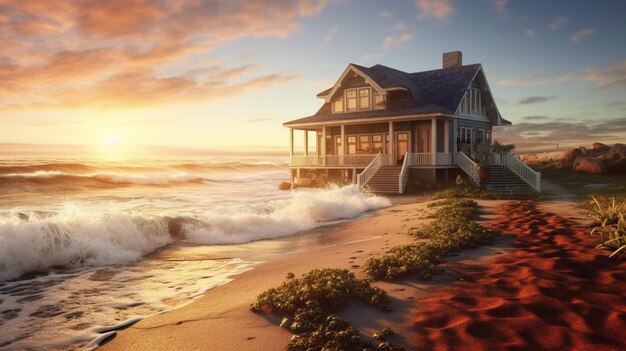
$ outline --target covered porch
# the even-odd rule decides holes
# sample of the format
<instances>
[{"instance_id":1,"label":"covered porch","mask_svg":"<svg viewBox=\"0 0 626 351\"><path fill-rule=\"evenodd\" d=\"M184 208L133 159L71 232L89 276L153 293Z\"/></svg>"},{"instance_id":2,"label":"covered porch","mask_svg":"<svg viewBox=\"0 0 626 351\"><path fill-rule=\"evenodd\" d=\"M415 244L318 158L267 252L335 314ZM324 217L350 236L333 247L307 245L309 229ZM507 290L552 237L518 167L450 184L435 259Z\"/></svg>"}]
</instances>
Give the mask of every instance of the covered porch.
<instances>
[{"instance_id":1,"label":"covered porch","mask_svg":"<svg viewBox=\"0 0 626 351\"><path fill-rule=\"evenodd\" d=\"M290 138L290 168L304 168L365 169L380 153L382 165L402 165L407 154L412 167L454 167L454 154L457 149L456 126L456 120L444 118L429 118L431 119L406 120L352 124L332 124L289 128ZM296 150L295 139L296 131L300 132L300 145Z\"/></svg>"}]
</instances>

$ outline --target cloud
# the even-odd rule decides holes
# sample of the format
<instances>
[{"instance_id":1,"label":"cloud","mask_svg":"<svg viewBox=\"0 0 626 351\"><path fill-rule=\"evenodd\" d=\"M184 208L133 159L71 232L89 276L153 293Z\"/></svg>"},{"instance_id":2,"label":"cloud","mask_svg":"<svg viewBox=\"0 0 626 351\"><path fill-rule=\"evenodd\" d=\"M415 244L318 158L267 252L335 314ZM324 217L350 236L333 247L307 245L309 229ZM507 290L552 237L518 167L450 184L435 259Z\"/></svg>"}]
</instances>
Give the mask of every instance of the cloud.
<instances>
[{"instance_id":1,"label":"cloud","mask_svg":"<svg viewBox=\"0 0 626 351\"><path fill-rule=\"evenodd\" d=\"M529 30L525 30L527 31L525 32L528 37L536 37L538 33L533 29L527 29Z\"/></svg>"},{"instance_id":2,"label":"cloud","mask_svg":"<svg viewBox=\"0 0 626 351\"><path fill-rule=\"evenodd\" d=\"M399 47L413 39L413 35L409 33L402 33L404 34L394 35L390 35L386 37L383 41L383 48L385 49L389 49Z\"/></svg>"},{"instance_id":3,"label":"cloud","mask_svg":"<svg viewBox=\"0 0 626 351\"><path fill-rule=\"evenodd\" d=\"M322 44L327 44L331 42L335 36L338 30L338 27L332 27L334 28L329 29L324 36L322 42L324 43Z\"/></svg>"},{"instance_id":4,"label":"cloud","mask_svg":"<svg viewBox=\"0 0 626 351\"><path fill-rule=\"evenodd\" d=\"M498 81L499 84L507 86L512 86L531 85L529 84L538 85L558 83L569 81L577 77L580 73L573 73L565 75L562 76L554 77L547 74L543 74L529 75L524 77L511 79L506 79Z\"/></svg>"},{"instance_id":5,"label":"cloud","mask_svg":"<svg viewBox=\"0 0 626 351\"><path fill-rule=\"evenodd\" d=\"M595 33L595 30L587 28L586 29L582 29L578 31L571 36L570 37L570 41L574 43L577 43L581 41L586 37L590 36Z\"/></svg>"},{"instance_id":6,"label":"cloud","mask_svg":"<svg viewBox=\"0 0 626 351\"><path fill-rule=\"evenodd\" d=\"M599 66L591 66L579 71L574 72L559 76L552 76L545 74L532 75L520 78L500 80L498 83L506 86L537 85L560 83L575 80L592 83L594 89L603 90L626 90L626 58L611 64Z\"/></svg>"},{"instance_id":7,"label":"cloud","mask_svg":"<svg viewBox=\"0 0 626 351\"><path fill-rule=\"evenodd\" d=\"M569 21L570 20L566 17L562 17L564 16L555 18L549 23L548 28L550 30L556 30L560 29L563 25Z\"/></svg>"},{"instance_id":8,"label":"cloud","mask_svg":"<svg viewBox=\"0 0 626 351\"><path fill-rule=\"evenodd\" d=\"M384 18L391 18L392 16L391 12L384 10L377 12L377 14L378 16Z\"/></svg>"},{"instance_id":9,"label":"cloud","mask_svg":"<svg viewBox=\"0 0 626 351\"><path fill-rule=\"evenodd\" d=\"M519 104L530 104L541 103L549 100L556 99L556 97L554 96L529 96L518 101Z\"/></svg>"},{"instance_id":10,"label":"cloud","mask_svg":"<svg viewBox=\"0 0 626 351\"><path fill-rule=\"evenodd\" d=\"M268 86L289 80L289 74L267 72L258 77L246 77L258 67L251 65L236 67L207 67L207 55L215 46L245 37L268 37L283 38L291 35L299 29L301 19L318 14L327 4L327 0L303 0L297 1L265 0L253 1L235 0L226 2L220 0L170 1L131 0L37 1L1 0L0 33L1 50L0 57L0 109L10 106L55 106L63 108L65 103L88 105L90 100L95 102L128 100L120 96L124 84L128 96L134 96L131 105L153 104L157 95L167 102L169 96L179 96L184 92L197 99L209 99L222 93L215 88L226 87L226 95L237 94L233 87ZM196 87L209 88L212 94L201 94ZM156 84L151 89L140 84ZM170 72L171 77L163 77L163 72ZM188 72L180 72L183 66ZM277 78L268 80L271 75Z\"/></svg>"},{"instance_id":11,"label":"cloud","mask_svg":"<svg viewBox=\"0 0 626 351\"><path fill-rule=\"evenodd\" d=\"M490 3L493 8L499 13L499 18L500 20L504 20L508 18L509 17L508 0L490 0Z\"/></svg>"},{"instance_id":12,"label":"cloud","mask_svg":"<svg viewBox=\"0 0 626 351\"><path fill-rule=\"evenodd\" d=\"M273 118L256 118L248 120L249 123L257 123L266 122L275 121L275 119Z\"/></svg>"},{"instance_id":13,"label":"cloud","mask_svg":"<svg viewBox=\"0 0 626 351\"><path fill-rule=\"evenodd\" d=\"M399 22L395 24L394 25L392 28L397 31L405 31L409 28L408 27L405 22Z\"/></svg>"},{"instance_id":14,"label":"cloud","mask_svg":"<svg viewBox=\"0 0 626 351\"><path fill-rule=\"evenodd\" d=\"M523 151L553 148L557 142L563 146L589 145L597 141L607 143L623 142L626 138L626 117L601 120L567 122L561 121L556 121L541 123L536 123L524 122L505 127L499 127L494 129L494 138L502 141L506 143L512 143L516 145L518 150Z\"/></svg>"},{"instance_id":15,"label":"cloud","mask_svg":"<svg viewBox=\"0 0 626 351\"><path fill-rule=\"evenodd\" d=\"M415 4L420 11L416 19L428 19L426 18L444 19L448 18L455 10L455 8L449 0L416 0Z\"/></svg>"},{"instance_id":16,"label":"cloud","mask_svg":"<svg viewBox=\"0 0 626 351\"><path fill-rule=\"evenodd\" d=\"M601 90L605 89L622 90L626 90L626 59L621 59L623 60L607 66L595 66L587 68L581 74L584 80L596 83L596 88Z\"/></svg>"},{"instance_id":17,"label":"cloud","mask_svg":"<svg viewBox=\"0 0 626 351\"><path fill-rule=\"evenodd\" d=\"M526 121L539 120L547 120L550 118L546 116L525 116L521 118Z\"/></svg>"}]
</instances>

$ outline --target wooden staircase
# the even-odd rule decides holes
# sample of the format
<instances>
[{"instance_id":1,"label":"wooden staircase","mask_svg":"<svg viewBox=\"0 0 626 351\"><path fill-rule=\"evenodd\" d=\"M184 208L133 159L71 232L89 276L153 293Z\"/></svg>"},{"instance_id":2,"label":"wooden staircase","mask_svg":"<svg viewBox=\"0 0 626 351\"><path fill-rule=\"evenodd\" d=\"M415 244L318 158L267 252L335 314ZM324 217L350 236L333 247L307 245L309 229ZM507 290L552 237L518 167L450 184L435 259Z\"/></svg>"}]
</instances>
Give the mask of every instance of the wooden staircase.
<instances>
[{"instance_id":1,"label":"wooden staircase","mask_svg":"<svg viewBox=\"0 0 626 351\"><path fill-rule=\"evenodd\" d=\"M374 193L381 194L399 194L399 177L401 170L402 166L381 166L380 168L367 184L367 185Z\"/></svg>"},{"instance_id":2,"label":"wooden staircase","mask_svg":"<svg viewBox=\"0 0 626 351\"><path fill-rule=\"evenodd\" d=\"M489 180L486 184L482 184L486 189L499 192L531 193L535 190L514 173L503 166L499 165L495 166L489 166Z\"/></svg>"}]
</instances>

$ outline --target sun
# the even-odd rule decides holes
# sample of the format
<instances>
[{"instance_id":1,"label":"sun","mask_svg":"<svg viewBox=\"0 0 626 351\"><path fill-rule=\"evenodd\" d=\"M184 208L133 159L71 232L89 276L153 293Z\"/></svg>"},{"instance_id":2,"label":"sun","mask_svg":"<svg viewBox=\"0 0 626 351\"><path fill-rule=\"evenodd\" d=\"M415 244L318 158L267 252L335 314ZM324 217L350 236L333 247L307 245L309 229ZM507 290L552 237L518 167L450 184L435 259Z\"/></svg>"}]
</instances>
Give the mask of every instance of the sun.
<instances>
[{"instance_id":1,"label":"sun","mask_svg":"<svg viewBox=\"0 0 626 351\"><path fill-rule=\"evenodd\" d=\"M119 138L118 134L113 133L106 135L106 145L110 147L113 147L118 145L119 143Z\"/></svg>"}]
</instances>

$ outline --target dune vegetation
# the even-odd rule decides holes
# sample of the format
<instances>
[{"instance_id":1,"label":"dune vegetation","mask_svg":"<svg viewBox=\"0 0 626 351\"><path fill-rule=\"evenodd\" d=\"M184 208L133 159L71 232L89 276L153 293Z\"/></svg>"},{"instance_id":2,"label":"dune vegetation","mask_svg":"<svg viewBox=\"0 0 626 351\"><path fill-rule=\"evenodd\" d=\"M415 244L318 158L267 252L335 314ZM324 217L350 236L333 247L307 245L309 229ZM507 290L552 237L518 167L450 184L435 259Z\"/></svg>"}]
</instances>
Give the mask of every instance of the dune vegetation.
<instances>
[{"instance_id":1,"label":"dune vegetation","mask_svg":"<svg viewBox=\"0 0 626 351\"><path fill-rule=\"evenodd\" d=\"M626 199L613 197L600 197L592 196L593 205L590 210L591 215L594 221L595 226L591 233L596 236L600 243L599 247L603 246L614 250L611 257L626 249Z\"/></svg>"}]
</instances>

